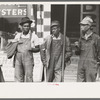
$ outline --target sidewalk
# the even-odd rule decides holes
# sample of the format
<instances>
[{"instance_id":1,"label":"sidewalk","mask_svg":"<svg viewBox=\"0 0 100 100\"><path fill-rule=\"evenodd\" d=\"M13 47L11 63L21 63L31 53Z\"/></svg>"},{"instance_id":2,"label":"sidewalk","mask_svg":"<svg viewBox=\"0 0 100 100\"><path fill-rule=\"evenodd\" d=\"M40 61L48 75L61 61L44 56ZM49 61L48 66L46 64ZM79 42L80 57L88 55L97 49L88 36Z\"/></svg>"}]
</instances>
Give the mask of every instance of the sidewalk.
<instances>
[{"instance_id":1,"label":"sidewalk","mask_svg":"<svg viewBox=\"0 0 100 100\"><path fill-rule=\"evenodd\" d=\"M64 82L76 82L77 78L77 73L78 63L79 57L75 56L71 57L71 64L70 65L66 65L66 67L64 73Z\"/></svg>"},{"instance_id":2,"label":"sidewalk","mask_svg":"<svg viewBox=\"0 0 100 100\"><path fill-rule=\"evenodd\" d=\"M1 68L3 72L4 78L6 82L14 82L14 69L12 64L14 63L12 63L13 59L7 59L7 57L5 53L1 53L0 51L0 66L2 63L3 66ZM64 73L64 82L76 82L77 78L77 72L79 57L78 56L74 56L72 57L71 58L71 64L70 65L66 65L66 67ZM35 60L35 65L33 73L33 77L36 83L37 82L41 82L41 78L43 69L43 66L41 66L42 64L40 60L40 58L39 54L35 54L34 57L35 57L34 62ZM100 78L99 79L98 77L97 82L100 82Z\"/></svg>"},{"instance_id":3,"label":"sidewalk","mask_svg":"<svg viewBox=\"0 0 100 100\"><path fill-rule=\"evenodd\" d=\"M14 82L14 70L12 62L13 62L13 59L7 59L7 57L5 53L1 53L0 51L0 64L4 65L1 67L3 72L4 78L6 82ZM64 82L76 82L77 68L78 64L76 63L78 63L78 59L80 58L76 57L72 57L71 60L71 64L66 66L64 73ZM41 83L41 77L40 77L42 74L43 67L42 69L43 66L41 66L41 62L40 59L39 54L35 54L34 57L35 55L35 59L34 60L36 64L35 65L34 71L35 70L33 74L33 79L34 77L35 82L39 82L40 81Z\"/></svg>"},{"instance_id":4,"label":"sidewalk","mask_svg":"<svg viewBox=\"0 0 100 100\"><path fill-rule=\"evenodd\" d=\"M13 63L13 59L7 59L7 55L4 53L0 52L0 66L1 64L4 66L1 67L3 72L4 78L6 82L14 82L14 72ZM76 82L76 78L77 70L78 57L72 57L71 60L71 64L66 66L64 74L64 82ZM40 58L39 54L34 54L34 56L35 60L34 58L35 65L33 75L33 77L36 83L37 82L41 82L41 77L40 77L42 74L43 66L41 66L42 64L40 60Z\"/></svg>"}]
</instances>

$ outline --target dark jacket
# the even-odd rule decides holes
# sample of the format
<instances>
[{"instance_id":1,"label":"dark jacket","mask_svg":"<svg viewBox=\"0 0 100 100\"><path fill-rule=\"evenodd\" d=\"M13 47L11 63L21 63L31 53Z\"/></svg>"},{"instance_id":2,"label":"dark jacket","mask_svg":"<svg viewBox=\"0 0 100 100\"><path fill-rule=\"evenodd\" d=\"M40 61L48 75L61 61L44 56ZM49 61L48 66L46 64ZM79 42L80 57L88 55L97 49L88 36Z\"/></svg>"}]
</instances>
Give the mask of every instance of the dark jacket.
<instances>
[{"instance_id":1,"label":"dark jacket","mask_svg":"<svg viewBox=\"0 0 100 100\"><path fill-rule=\"evenodd\" d=\"M50 47L52 39L52 35L47 36L44 40L44 43L41 47L40 53L41 51L41 57L43 64L47 66L47 68L49 63L50 57ZM70 42L68 37L66 37L65 41L66 39L65 46L65 61L66 61L70 58L72 54ZM64 43L64 37L60 32L61 36L62 44Z\"/></svg>"}]
</instances>

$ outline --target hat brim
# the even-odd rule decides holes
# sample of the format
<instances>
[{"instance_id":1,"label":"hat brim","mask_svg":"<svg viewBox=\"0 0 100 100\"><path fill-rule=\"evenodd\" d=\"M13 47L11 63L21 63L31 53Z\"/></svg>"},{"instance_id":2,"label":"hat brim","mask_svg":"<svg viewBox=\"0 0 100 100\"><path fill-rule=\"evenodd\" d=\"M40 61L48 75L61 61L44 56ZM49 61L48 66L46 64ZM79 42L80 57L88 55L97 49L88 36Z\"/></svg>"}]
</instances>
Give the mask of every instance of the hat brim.
<instances>
[{"instance_id":1,"label":"hat brim","mask_svg":"<svg viewBox=\"0 0 100 100\"><path fill-rule=\"evenodd\" d=\"M59 27L61 25L51 25L51 27L58 26Z\"/></svg>"},{"instance_id":2,"label":"hat brim","mask_svg":"<svg viewBox=\"0 0 100 100\"><path fill-rule=\"evenodd\" d=\"M31 19L30 21L21 22L20 24L21 26L26 23L32 24L30 23L32 23Z\"/></svg>"},{"instance_id":3,"label":"hat brim","mask_svg":"<svg viewBox=\"0 0 100 100\"><path fill-rule=\"evenodd\" d=\"M83 25L90 25L91 26L93 24L81 23L81 22L78 24Z\"/></svg>"}]
</instances>

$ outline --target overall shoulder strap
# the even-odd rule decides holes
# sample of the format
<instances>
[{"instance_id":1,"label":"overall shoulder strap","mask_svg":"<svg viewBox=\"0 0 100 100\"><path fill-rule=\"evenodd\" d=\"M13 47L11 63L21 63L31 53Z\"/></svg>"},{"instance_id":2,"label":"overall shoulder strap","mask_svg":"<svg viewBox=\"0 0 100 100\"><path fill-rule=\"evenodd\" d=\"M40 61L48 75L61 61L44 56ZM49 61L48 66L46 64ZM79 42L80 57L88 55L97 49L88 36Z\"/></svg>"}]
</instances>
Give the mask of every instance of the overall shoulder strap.
<instances>
[{"instance_id":1,"label":"overall shoulder strap","mask_svg":"<svg viewBox=\"0 0 100 100\"><path fill-rule=\"evenodd\" d=\"M64 45L64 35L61 34L61 37L62 45ZM67 37L65 37L65 47L67 43L66 44L67 40Z\"/></svg>"},{"instance_id":2,"label":"overall shoulder strap","mask_svg":"<svg viewBox=\"0 0 100 100\"><path fill-rule=\"evenodd\" d=\"M30 32L30 41L32 37L32 32Z\"/></svg>"},{"instance_id":3,"label":"overall shoulder strap","mask_svg":"<svg viewBox=\"0 0 100 100\"><path fill-rule=\"evenodd\" d=\"M23 33L20 33L20 36L19 38L20 40Z\"/></svg>"}]
</instances>

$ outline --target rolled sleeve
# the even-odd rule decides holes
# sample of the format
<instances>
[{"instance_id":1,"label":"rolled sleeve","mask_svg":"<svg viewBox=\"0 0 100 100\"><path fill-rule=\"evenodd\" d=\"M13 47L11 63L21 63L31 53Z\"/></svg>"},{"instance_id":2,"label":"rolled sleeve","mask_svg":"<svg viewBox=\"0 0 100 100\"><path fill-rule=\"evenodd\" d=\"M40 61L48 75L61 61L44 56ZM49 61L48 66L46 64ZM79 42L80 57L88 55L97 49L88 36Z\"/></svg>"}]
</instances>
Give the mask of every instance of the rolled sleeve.
<instances>
[{"instance_id":1,"label":"rolled sleeve","mask_svg":"<svg viewBox=\"0 0 100 100\"><path fill-rule=\"evenodd\" d=\"M39 40L38 36L34 33L32 33L31 45L32 47L40 45L39 44Z\"/></svg>"}]
</instances>

